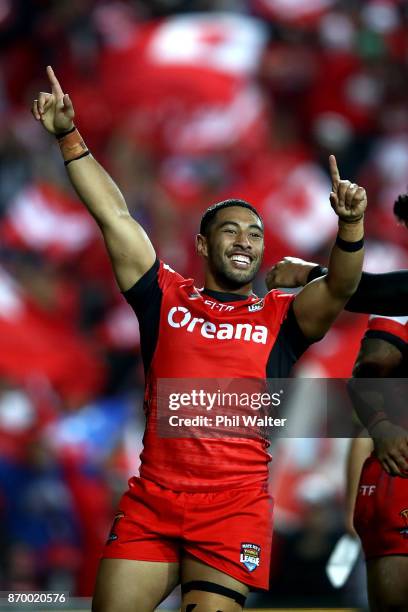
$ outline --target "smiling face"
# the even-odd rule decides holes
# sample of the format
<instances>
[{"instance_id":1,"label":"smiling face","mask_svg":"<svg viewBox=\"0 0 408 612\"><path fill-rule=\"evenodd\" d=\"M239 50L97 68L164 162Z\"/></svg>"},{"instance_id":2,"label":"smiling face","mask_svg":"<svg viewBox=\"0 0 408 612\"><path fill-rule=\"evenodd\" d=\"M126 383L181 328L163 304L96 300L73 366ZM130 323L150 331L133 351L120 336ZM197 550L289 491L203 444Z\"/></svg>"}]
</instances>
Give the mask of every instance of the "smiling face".
<instances>
[{"instance_id":1,"label":"smiling face","mask_svg":"<svg viewBox=\"0 0 408 612\"><path fill-rule=\"evenodd\" d=\"M235 291L241 289L249 289L252 282L258 271L262 261L264 247L263 230L261 222L257 215L250 210L239 206L232 206L219 210L212 222L207 236L198 235L197 240L197 250L205 259L207 264L206 275L206 288L230 291Z\"/></svg>"}]
</instances>

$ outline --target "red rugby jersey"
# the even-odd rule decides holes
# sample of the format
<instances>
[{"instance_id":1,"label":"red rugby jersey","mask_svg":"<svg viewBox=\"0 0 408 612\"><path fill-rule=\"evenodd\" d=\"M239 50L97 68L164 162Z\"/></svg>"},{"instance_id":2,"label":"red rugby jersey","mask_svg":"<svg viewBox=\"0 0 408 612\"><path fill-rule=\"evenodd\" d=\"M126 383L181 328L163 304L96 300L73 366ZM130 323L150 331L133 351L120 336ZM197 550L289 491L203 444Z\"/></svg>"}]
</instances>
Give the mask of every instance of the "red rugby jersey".
<instances>
[{"instance_id":1,"label":"red rugby jersey","mask_svg":"<svg viewBox=\"0 0 408 612\"><path fill-rule=\"evenodd\" d=\"M399 316L395 317L389 316L371 315L369 319L367 331L364 337L375 337L383 339L391 343L404 353L408 344L408 316Z\"/></svg>"},{"instance_id":2,"label":"red rugby jersey","mask_svg":"<svg viewBox=\"0 0 408 612\"><path fill-rule=\"evenodd\" d=\"M144 405L146 421L140 472L141 476L171 489L179 491L207 491L232 487L246 486L267 481L269 456L267 452L268 443L261 439L233 438L212 439L206 438L164 438L157 435L157 381L161 378L253 378L257 379L287 377L293 364L309 345L299 328L291 307L294 296L271 290L262 300L253 295L249 297L207 290L198 290L191 279L185 279L165 264L157 260L151 269L130 289L123 294L136 313L140 327L141 347L146 379Z\"/></svg>"}]
</instances>

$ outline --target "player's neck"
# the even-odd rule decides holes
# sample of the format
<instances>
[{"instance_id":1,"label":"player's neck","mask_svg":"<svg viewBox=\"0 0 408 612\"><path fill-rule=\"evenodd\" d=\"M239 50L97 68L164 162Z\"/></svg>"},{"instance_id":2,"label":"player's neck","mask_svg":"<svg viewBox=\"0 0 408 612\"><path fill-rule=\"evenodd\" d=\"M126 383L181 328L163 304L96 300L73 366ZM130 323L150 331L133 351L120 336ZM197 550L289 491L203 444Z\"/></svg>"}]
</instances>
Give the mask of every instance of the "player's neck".
<instances>
[{"instance_id":1,"label":"player's neck","mask_svg":"<svg viewBox=\"0 0 408 612\"><path fill-rule=\"evenodd\" d=\"M232 285L227 282L221 282L214 278L210 275L206 275L205 279L204 290L207 289L211 291L232 294L248 297L252 294L252 282L245 285L238 287L236 285Z\"/></svg>"}]
</instances>

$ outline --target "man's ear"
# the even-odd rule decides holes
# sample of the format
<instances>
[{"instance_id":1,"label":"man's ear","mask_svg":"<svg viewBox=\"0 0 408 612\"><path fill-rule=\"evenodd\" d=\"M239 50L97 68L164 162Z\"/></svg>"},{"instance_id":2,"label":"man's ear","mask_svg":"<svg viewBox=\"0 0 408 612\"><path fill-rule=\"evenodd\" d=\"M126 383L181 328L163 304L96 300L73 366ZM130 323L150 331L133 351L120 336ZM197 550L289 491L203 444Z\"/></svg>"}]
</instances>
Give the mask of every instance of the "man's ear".
<instances>
[{"instance_id":1,"label":"man's ear","mask_svg":"<svg viewBox=\"0 0 408 612\"><path fill-rule=\"evenodd\" d=\"M199 234L197 235L196 236L196 252L201 256L205 258L209 257L208 256L208 250L207 239L204 235Z\"/></svg>"}]
</instances>

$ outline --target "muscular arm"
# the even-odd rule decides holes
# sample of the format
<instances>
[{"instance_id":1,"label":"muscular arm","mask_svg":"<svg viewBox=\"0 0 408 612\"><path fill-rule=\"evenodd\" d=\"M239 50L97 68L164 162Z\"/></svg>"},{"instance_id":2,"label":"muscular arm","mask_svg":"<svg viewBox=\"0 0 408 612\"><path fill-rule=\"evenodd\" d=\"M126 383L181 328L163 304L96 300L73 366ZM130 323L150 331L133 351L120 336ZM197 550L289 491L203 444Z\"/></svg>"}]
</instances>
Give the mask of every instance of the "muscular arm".
<instances>
[{"instance_id":1,"label":"muscular arm","mask_svg":"<svg viewBox=\"0 0 408 612\"><path fill-rule=\"evenodd\" d=\"M303 334L310 340L320 339L327 331L356 289L360 280L364 255L363 248L353 252L346 250L335 244L332 250L327 274L306 285L294 300L294 312ZM332 205L339 217L339 227L338 238L348 243L359 242L363 237L363 216L366 205L365 190L347 181L341 181L338 172L335 160L332 155L331 160L331 170L333 185L331 196Z\"/></svg>"},{"instance_id":2,"label":"muscular arm","mask_svg":"<svg viewBox=\"0 0 408 612\"><path fill-rule=\"evenodd\" d=\"M56 136L60 136L60 142L70 181L78 195L98 224L102 232L119 286L123 292L133 286L146 271L153 265L156 256L152 244L141 226L131 217L122 194L109 175L88 152L85 145L75 130L71 135L62 136L73 130L73 120L75 115L72 103L68 95L64 93L51 67L47 66L47 73L52 93L41 92L33 103L32 112L35 119L41 122L45 129Z\"/></svg>"},{"instance_id":3,"label":"muscular arm","mask_svg":"<svg viewBox=\"0 0 408 612\"><path fill-rule=\"evenodd\" d=\"M400 398L398 393L394 393L395 385L381 383L381 379L390 378L397 376L403 359L403 355L399 347L384 339L365 337L363 341L353 371L353 377L348 384L349 391L355 411L361 422L368 430L374 442L376 453L384 468L389 473L401 476L408 467L408 441L407 432L399 426L391 422L391 418L388 412L390 407L394 412L396 408L405 409L405 398Z\"/></svg>"},{"instance_id":4,"label":"muscular arm","mask_svg":"<svg viewBox=\"0 0 408 612\"><path fill-rule=\"evenodd\" d=\"M365 337L362 341L359 353L355 362L353 370L353 378L348 381L348 389L355 412L363 426L370 430L372 424L387 416L387 398L383 397L385 392L389 393L389 385L385 390L381 384L370 383L378 379L392 377L393 373L397 372L403 358L401 350L386 340L379 338L371 338Z\"/></svg>"},{"instance_id":5,"label":"muscular arm","mask_svg":"<svg viewBox=\"0 0 408 612\"><path fill-rule=\"evenodd\" d=\"M108 174L93 157L91 155L72 162L67 166L68 175L73 186L78 195L98 224L102 232L120 290L125 291L134 285L145 272L153 265L156 255L153 247L147 235L141 226L131 217L122 194L114 182Z\"/></svg>"},{"instance_id":6,"label":"muscular arm","mask_svg":"<svg viewBox=\"0 0 408 612\"><path fill-rule=\"evenodd\" d=\"M400 348L389 342L380 338L373 338L365 337L362 342L360 350L355 362L353 370L353 377L358 378L383 378L392 377L398 369L402 362L403 356Z\"/></svg>"},{"instance_id":7,"label":"muscular arm","mask_svg":"<svg viewBox=\"0 0 408 612\"><path fill-rule=\"evenodd\" d=\"M362 273L361 279L356 291L345 306L345 310L358 313L375 314L387 316L405 316L408 312L408 270L400 270L398 271L378 274L365 272ZM305 282L321 275L327 273L327 269L320 266L314 266L305 277Z\"/></svg>"},{"instance_id":8,"label":"muscular arm","mask_svg":"<svg viewBox=\"0 0 408 612\"><path fill-rule=\"evenodd\" d=\"M405 316L408 312L408 269L385 273L374 273L362 272L361 279L356 291L345 305L345 310L356 313L375 314L387 316ZM293 257L285 257L268 271L266 278L266 283L268 290L279 287L295 287L304 286L308 283L327 274L328 269L315 263L309 262Z\"/></svg>"}]
</instances>

